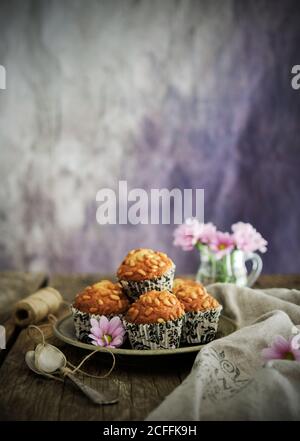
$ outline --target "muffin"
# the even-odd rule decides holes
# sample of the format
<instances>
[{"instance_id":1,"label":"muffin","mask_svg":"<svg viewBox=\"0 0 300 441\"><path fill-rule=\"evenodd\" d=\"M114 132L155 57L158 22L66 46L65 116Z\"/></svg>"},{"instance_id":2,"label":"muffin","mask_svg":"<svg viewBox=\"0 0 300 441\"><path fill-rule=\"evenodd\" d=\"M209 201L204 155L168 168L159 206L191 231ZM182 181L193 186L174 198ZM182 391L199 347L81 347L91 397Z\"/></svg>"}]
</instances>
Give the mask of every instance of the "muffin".
<instances>
[{"instance_id":1,"label":"muffin","mask_svg":"<svg viewBox=\"0 0 300 441\"><path fill-rule=\"evenodd\" d=\"M180 279L178 282L174 281L175 288L174 293L183 305L185 312L183 323L181 341L183 343L197 343L204 344L214 339L217 331L219 318L222 308L218 301L209 294L207 292L203 285L197 282L190 280L186 280Z\"/></svg>"},{"instance_id":2,"label":"muffin","mask_svg":"<svg viewBox=\"0 0 300 441\"><path fill-rule=\"evenodd\" d=\"M128 334L131 345L134 349L170 349L179 347L184 314L184 309L181 303L174 294L167 291L154 291L154 290L141 295L136 302L132 304L123 321Z\"/></svg>"},{"instance_id":3,"label":"muffin","mask_svg":"<svg viewBox=\"0 0 300 441\"><path fill-rule=\"evenodd\" d=\"M151 250L153 249L137 249L129 252L118 269L117 274L118 279L129 298L135 300L143 293L154 290L159 291L167 290L171 292L172 288L175 270L175 266L171 259L164 253Z\"/></svg>"},{"instance_id":4,"label":"muffin","mask_svg":"<svg viewBox=\"0 0 300 441\"><path fill-rule=\"evenodd\" d=\"M118 283L114 283L108 280L104 280L87 287L77 295L72 306L72 311L75 328L76 337L82 341L89 342L89 335L91 327L90 322L91 318L99 319L103 315L110 319L114 316L118 316L122 318L124 314L128 309L129 305L128 299L122 291L121 287Z\"/></svg>"},{"instance_id":5,"label":"muffin","mask_svg":"<svg viewBox=\"0 0 300 441\"><path fill-rule=\"evenodd\" d=\"M176 291L184 287L189 286L193 287L200 288L204 291L202 292L206 292L205 287L200 283L195 280L186 278L175 278L173 284L173 293L176 293Z\"/></svg>"}]
</instances>

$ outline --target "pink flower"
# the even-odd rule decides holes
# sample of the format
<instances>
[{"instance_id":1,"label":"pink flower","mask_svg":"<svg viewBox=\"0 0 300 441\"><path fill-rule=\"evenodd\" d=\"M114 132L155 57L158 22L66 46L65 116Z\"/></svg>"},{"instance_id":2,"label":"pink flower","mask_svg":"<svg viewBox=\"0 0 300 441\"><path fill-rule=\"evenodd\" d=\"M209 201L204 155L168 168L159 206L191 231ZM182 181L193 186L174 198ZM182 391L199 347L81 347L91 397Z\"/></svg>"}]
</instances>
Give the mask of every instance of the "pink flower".
<instances>
[{"instance_id":1,"label":"pink flower","mask_svg":"<svg viewBox=\"0 0 300 441\"><path fill-rule=\"evenodd\" d=\"M269 347L262 350L262 355L265 361L275 360L279 359L286 360L291 360L300 361L300 350L293 348L292 343L293 338L291 337L288 341L283 337L279 335L275 337L273 344Z\"/></svg>"},{"instance_id":2,"label":"pink flower","mask_svg":"<svg viewBox=\"0 0 300 441\"><path fill-rule=\"evenodd\" d=\"M263 253L267 251L266 247L268 243L257 231L252 225L248 223L238 222L232 226L233 236L237 249L241 250L245 252L250 252L259 251Z\"/></svg>"},{"instance_id":3,"label":"pink flower","mask_svg":"<svg viewBox=\"0 0 300 441\"><path fill-rule=\"evenodd\" d=\"M176 228L174 232L174 240L173 244L176 246L179 246L183 248L183 250L188 251L192 250L199 241L202 243L206 244L210 243L213 239L216 233L216 227L211 223L203 224L205 223L200 223L196 218L190 218L186 219L185 223Z\"/></svg>"},{"instance_id":4,"label":"pink flower","mask_svg":"<svg viewBox=\"0 0 300 441\"><path fill-rule=\"evenodd\" d=\"M108 347L113 348L121 346L124 340L125 332L124 327L119 317L113 317L110 321L106 316L102 315L99 321L93 318L90 320L91 326L91 334L88 336L93 340L91 344L97 345L103 347Z\"/></svg>"},{"instance_id":5,"label":"pink flower","mask_svg":"<svg viewBox=\"0 0 300 441\"><path fill-rule=\"evenodd\" d=\"M217 259L221 259L224 256L228 254L234 249L235 243L232 236L228 233L224 233L220 231L217 231L213 240L209 245L209 248L214 252Z\"/></svg>"},{"instance_id":6,"label":"pink flower","mask_svg":"<svg viewBox=\"0 0 300 441\"><path fill-rule=\"evenodd\" d=\"M193 218L190 218L185 221L185 223L177 227L174 232L174 240L173 244L176 246L180 246L183 250L188 251L192 250L195 245L199 239L199 235L201 230L201 225L197 219Z\"/></svg>"},{"instance_id":7,"label":"pink flower","mask_svg":"<svg viewBox=\"0 0 300 441\"><path fill-rule=\"evenodd\" d=\"M211 223L209 223L203 224L205 223L199 225L201 225L201 230L199 233L199 240L204 244L209 244L215 241L216 233L217 235L217 230L215 226Z\"/></svg>"}]
</instances>

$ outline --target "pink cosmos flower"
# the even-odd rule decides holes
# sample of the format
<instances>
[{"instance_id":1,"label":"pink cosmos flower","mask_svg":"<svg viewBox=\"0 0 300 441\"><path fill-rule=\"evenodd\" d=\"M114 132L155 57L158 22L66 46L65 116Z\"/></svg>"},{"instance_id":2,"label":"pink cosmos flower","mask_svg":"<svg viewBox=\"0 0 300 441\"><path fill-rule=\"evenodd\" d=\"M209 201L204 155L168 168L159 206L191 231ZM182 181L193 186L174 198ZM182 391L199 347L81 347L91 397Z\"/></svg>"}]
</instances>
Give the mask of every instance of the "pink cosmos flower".
<instances>
[{"instance_id":1,"label":"pink cosmos flower","mask_svg":"<svg viewBox=\"0 0 300 441\"><path fill-rule=\"evenodd\" d=\"M273 344L269 347L262 350L262 355L265 361L275 360L279 359L286 360L294 360L300 362L300 350L293 348L292 342L293 336L287 340L282 336L279 335L275 337Z\"/></svg>"},{"instance_id":2,"label":"pink cosmos flower","mask_svg":"<svg viewBox=\"0 0 300 441\"><path fill-rule=\"evenodd\" d=\"M219 259L228 254L234 249L235 243L233 237L228 233L224 233L220 231L217 231L213 240L210 244L209 247L215 254L216 258Z\"/></svg>"},{"instance_id":3,"label":"pink cosmos flower","mask_svg":"<svg viewBox=\"0 0 300 441\"><path fill-rule=\"evenodd\" d=\"M209 244L215 241L216 233L217 235L217 230L215 226L211 223L209 223L203 224L205 223L199 225L201 225L201 230L199 233L199 240L202 242L200 243Z\"/></svg>"},{"instance_id":4,"label":"pink cosmos flower","mask_svg":"<svg viewBox=\"0 0 300 441\"><path fill-rule=\"evenodd\" d=\"M252 225L248 223L238 222L232 226L233 236L237 249L241 250L245 252L250 252L259 251L263 253L267 251L267 247L266 247L268 243L261 235Z\"/></svg>"},{"instance_id":5,"label":"pink cosmos flower","mask_svg":"<svg viewBox=\"0 0 300 441\"><path fill-rule=\"evenodd\" d=\"M121 346L124 340L125 330L123 325L119 317L113 317L110 321L106 316L102 315L99 320L99 321L93 318L90 320L91 326L91 334L88 336L93 340L92 343L97 346L115 348Z\"/></svg>"},{"instance_id":6,"label":"pink cosmos flower","mask_svg":"<svg viewBox=\"0 0 300 441\"><path fill-rule=\"evenodd\" d=\"M180 246L183 250L188 251L192 250L199 241L202 243L206 244L210 243L213 239L216 233L216 227L211 223L203 224L205 223L200 223L196 218L190 218L186 219L185 223L176 228L174 232L174 240L173 244L176 246Z\"/></svg>"},{"instance_id":7,"label":"pink cosmos flower","mask_svg":"<svg viewBox=\"0 0 300 441\"><path fill-rule=\"evenodd\" d=\"M188 251L192 250L196 244L199 239L199 235L201 230L201 225L197 219L193 218L188 218L190 219L186 219L185 223L177 227L174 232L174 240L173 244L176 246L180 246L183 250Z\"/></svg>"}]
</instances>

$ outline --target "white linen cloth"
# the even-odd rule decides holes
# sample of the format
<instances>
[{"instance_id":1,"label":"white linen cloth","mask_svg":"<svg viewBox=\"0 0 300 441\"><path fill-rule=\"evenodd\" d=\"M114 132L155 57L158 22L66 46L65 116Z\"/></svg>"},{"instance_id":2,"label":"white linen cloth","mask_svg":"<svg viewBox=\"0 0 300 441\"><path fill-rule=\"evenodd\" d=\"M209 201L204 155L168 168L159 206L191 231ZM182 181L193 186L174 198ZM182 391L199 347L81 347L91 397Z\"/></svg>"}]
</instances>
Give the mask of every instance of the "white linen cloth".
<instances>
[{"instance_id":1,"label":"white linen cloth","mask_svg":"<svg viewBox=\"0 0 300 441\"><path fill-rule=\"evenodd\" d=\"M300 420L300 363L295 361L281 360L264 363L260 351L269 345L277 334L287 338L291 336L293 327L300 324L300 291L276 288L263 290L238 287L230 284L215 284L209 286L208 290L223 306L222 315L229 317L235 324L238 330L227 336L210 342L198 353L190 374L145 420L151 421L166 420L281 420Z\"/></svg>"}]
</instances>

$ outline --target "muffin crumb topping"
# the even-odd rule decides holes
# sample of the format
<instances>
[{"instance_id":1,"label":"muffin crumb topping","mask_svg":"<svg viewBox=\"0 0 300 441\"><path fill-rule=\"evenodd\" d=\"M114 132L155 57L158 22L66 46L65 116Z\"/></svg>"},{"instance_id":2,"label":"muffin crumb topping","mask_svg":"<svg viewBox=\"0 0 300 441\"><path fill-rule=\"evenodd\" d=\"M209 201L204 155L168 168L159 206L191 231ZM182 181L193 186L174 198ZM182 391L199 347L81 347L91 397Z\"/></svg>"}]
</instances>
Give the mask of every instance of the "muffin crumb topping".
<instances>
[{"instance_id":1,"label":"muffin crumb topping","mask_svg":"<svg viewBox=\"0 0 300 441\"><path fill-rule=\"evenodd\" d=\"M114 283L108 280L104 280L87 287L76 296L73 306L77 309L82 312L101 315L104 314L118 314L126 312L129 306L129 303L127 298L120 287L119 283Z\"/></svg>"},{"instance_id":2,"label":"muffin crumb topping","mask_svg":"<svg viewBox=\"0 0 300 441\"><path fill-rule=\"evenodd\" d=\"M200 311L208 309L213 309L218 308L219 304L217 300L209 294L207 292L204 286L200 283L190 279L175 279L174 282L173 291L175 295L182 303L186 312L196 311Z\"/></svg>"},{"instance_id":3,"label":"muffin crumb topping","mask_svg":"<svg viewBox=\"0 0 300 441\"><path fill-rule=\"evenodd\" d=\"M130 307L125 318L129 322L138 324L159 323L163 323L171 320L175 320L183 316L184 312L183 304L177 299L175 295L167 291L157 292L159 291L150 291L140 296L138 300L134 303Z\"/></svg>"},{"instance_id":4,"label":"muffin crumb topping","mask_svg":"<svg viewBox=\"0 0 300 441\"><path fill-rule=\"evenodd\" d=\"M118 279L128 279L138 281L155 279L160 277L171 268L174 264L170 258L164 253L150 249L141 248L129 252L118 269L117 273Z\"/></svg>"}]
</instances>

